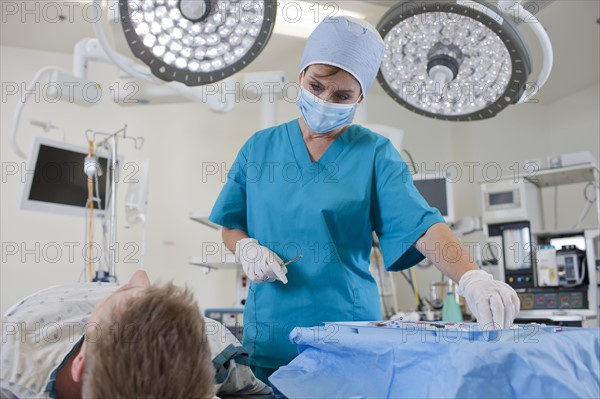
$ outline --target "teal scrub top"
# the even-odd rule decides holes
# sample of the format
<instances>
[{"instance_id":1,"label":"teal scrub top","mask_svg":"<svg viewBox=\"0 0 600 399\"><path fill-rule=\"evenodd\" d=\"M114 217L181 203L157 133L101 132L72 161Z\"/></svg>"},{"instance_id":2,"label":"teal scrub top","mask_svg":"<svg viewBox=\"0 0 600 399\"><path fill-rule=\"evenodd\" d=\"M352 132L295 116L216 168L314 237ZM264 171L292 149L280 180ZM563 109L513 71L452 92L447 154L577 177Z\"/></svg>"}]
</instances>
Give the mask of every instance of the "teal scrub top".
<instances>
[{"instance_id":1,"label":"teal scrub top","mask_svg":"<svg viewBox=\"0 0 600 399\"><path fill-rule=\"evenodd\" d=\"M257 132L242 147L228 175L228 179L215 204L209 219L216 224L244 231L287 261L301 254L302 258L288 266L288 283L251 283L245 305L243 345L250 352L250 363L255 366L275 369L288 363L297 355L297 350L287 337L294 327L321 326L323 322L380 320L381 316L378 288L369 270L373 230L378 235L386 269L396 271L411 267L425 257L412 246L432 225L445 221L438 210L429 206L414 186L409 169L389 140L359 125L351 125L333 142L317 162L311 162L297 119L287 123Z\"/></svg>"}]
</instances>

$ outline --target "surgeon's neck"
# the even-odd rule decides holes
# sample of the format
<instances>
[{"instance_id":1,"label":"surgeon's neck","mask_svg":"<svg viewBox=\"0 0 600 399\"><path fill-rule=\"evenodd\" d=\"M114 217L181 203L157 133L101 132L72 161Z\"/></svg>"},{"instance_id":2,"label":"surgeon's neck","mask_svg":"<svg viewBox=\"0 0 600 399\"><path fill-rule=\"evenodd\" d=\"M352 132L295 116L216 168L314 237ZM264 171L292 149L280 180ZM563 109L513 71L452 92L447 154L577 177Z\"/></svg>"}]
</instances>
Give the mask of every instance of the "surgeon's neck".
<instances>
[{"instance_id":1,"label":"surgeon's neck","mask_svg":"<svg viewBox=\"0 0 600 399\"><path fill-rule=\"evenodd\" d=\"M299 119L299 123L303 138L305 144L310 158L312 162L317 162L326 151L330 145L334 142L337 137L339 137L348 126L343 127L334 131L323 134L316 133L310 130L301 116Z\"/></svg>"},{"instance_id":2,"label":"surgeon's neck","mask_svg":"<svg viewBox=\"0 0 600 399\"><path fill-rule=\"evenodd\" d=\"M344 132L348 127L348 125L330 132L324 133L316 133L311 130L306 123L302 117L299 117L299 123L300 127L304 141L308 144L310 142L315 141L332 142Z\"/></svg>"}]
</instances>

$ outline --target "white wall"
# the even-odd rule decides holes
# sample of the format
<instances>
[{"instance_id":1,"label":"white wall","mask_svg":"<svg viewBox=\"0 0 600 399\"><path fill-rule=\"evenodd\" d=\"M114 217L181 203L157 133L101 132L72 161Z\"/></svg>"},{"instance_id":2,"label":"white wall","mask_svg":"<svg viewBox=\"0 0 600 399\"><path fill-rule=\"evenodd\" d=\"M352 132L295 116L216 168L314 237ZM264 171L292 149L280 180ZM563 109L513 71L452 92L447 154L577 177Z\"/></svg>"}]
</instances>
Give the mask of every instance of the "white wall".
<instances>
[{"instance_id":1,"label":"white wall","mask_svg":"<svg viewBox=\"0 0 600 399\"><path fill-rule=\"evenodd\" d=\"M127 135L145 137L144 148L138 153L127 140L120 141L119 152L125 157L124 162L136 162L149 157L151 164L145 267L153 281L173 281L179 284L188 284L194 291L202 307L231 306L235 297L235 274L231 271L215 271L205 275L200 268L188 265L188 258L201 254L202 242L220 242L220 233L187 219L190 211L209 212L224 182L221 175L202 176L203 164L231 165L239 147L259 126L260 104L239 103L231 114L215 114L201 103L189 103L141 107L122 107L114 104L106 94L101 102L89 108L63 103L50 104L41 96L37 102L32 96L23 113L18 141L26 152L35 134L58 139L60 135L54 132L47 134L28 124L31 119L48 120L66 130L66 142L86 146L84 131L88 129L104 132L113 132L128 124ZM1 199L2 264L0 274L2 311L27 294L50 285L77 281L82 267L81 253L84 243L84 218L18 210L22 187L22 175L6 173L15 165L24 173L24 163L10 149L9 127L19 96L6 97L1 110L1 152L3 169ZM38 69L49 64L71 70L72 57L62 54L1 47L1 67L3 91L8 84L26 85ZM129 257L132 263L120 263L117 269L118 280L125 281L139 265L140 255L135 253L129 243L140 245L142 234L140 225L126 230L124 212L120 206L118 240L122 258ZM115 67L92 63L89 73L90 78L109 86L116 75ZM288 117L294 105L283 104L279 107L282 117ZM127 185L119 185L119 203L123 204ZM76 248L74 259L69 256L69 246ZM63 249L62 257L58 257L56 247ZM15 244L20 248L16 254L11 253ZM95 241L100 240L98 228Z\"/></svg>"},{"instance_id":2,"label":"white wall","mask_svg":"<svg viewBox=\"0 0 600 399\"><path fill-rule=\"evenodd\" d=\"M138 154L126 140L119 147L127 162L151 159L151 170L145 265L153 281L168 281L191 286L202 307L230 306L235 296L234 275L233 271L214 271L206 275L198 268L187 264L188 258L201 253L202 242L220 242L219 233L189 220L188 213L195 210L209 212L224 182L221 175L202 175L203 165L230 165L243 142L259 127L260 105L240 102L230 114L214 114L204 105L196 103L124 108L112 103L108 97L89 109L63 103L30 102L26 106L21 123L19 142L27 151L32 136L45 134L27 123L31 119L49 120L66 130L67 142L84 146L86 128L112 133L127 123L129 135L145 137L144 148ZM598 155L598 131L599 87L595 86L551 105L529 104L510 107L491 120L471 123L441 122L419 116L402 108L385 95L372 94L368 95L367 122L390 125L404 130L404 147L410 151L417 165L428 170L444 169L448 165L460 165L462 175L456 184L457 217L479 215L478 182L497 169L495 164L486 168L487 163L495 162L503 173L513 173L510 166L525 159L572 151L589 150ZM1 104L0 127L2 168L1 214L2 265L0 271L0 303L2 311L27 294L50 285L76 281L83 263L78 255L71 262L67 249L71 241L83 246L84 219L17 209L22 188L21 175L7 175L6 168L16 165L21 168L21 160L10 150L8 132L17 101L17 96L10 96ZM72 58L68 55L4 47L0 48L0 70L2 83L26 84L40 67L51 64L70 69ZM120 208L119 248L123 251L127 243L140 243L142 233L139 225L126 230L124 216ZM108 85L115 78L115 68L101 64L91 64L89 77ZM427 295L430 281L439 279L440 273L432 268L417 271L420 293ZM409 309L415 305L406 283L396 275L400 291L399 309ZM278 123L298 116L296 105L280 101L278 105ZM569 199L561 190L560 201L565 197L564 221L577 218L581 205L570 207ZM138 266L138 262L118 265L118 278L123 282ZM14 243L26 250L39 247L39 261L34 254L20 251L12 256L4 250ZM50 262L56 255L49 250L57 246L63 249L62 257L55 263ZM567 189L577 201L581 201L581 190ZM475 162L471 180L466 165ZM126 187L120 187L119 197L122 204ZM58 137L57 133L49 133L47 137ZM133 254L133 260L139 260L139 255Z\"/></svg>"},{"instance_id":3,"label":"white wall","mask_svg":"<svg viewBox=\"0 0 600 399\"><path fill-rule=\"evenodd\" d=\"M599 85L594 86L551 104L545 105L528 103L510 107L492 119L480 122L456 124L453 132L456 161L461 164L474 161L475 179L462 178L457 184L457 200L459 216L473 215L473 210L480 208L477 182L495 180L498 171L507 176L513 176L522 171L522 162L527 159L544 158L548 155L585 151L590 151L598 158L600 154ZM558 224L558 228L566 228L569 221L576 220L583 205L582 187L568 185L559 188L560 203L559 219L564 221ZM544 195L546 226L554 228L554 216L547 206L551 199ZM591 212L583 226L593 225L596 213Z\"/></svg>"},{"instance_id":4,"label":"white wall","mask_svg":"<svg viewBox=\"0 0 600 399\"><path fill-rule=\"evenodd\" d=\"M574 95L565 98L552 104L548 108L547 118L549 123L547 134L548 154L560 154L584 151L590 151L596 158L600 160L600 85L594 85ZM547 188L543 190L546 222L546 229L570 229L578 220L582 209L586 204L583 195L586 183L558 187L557 196L558 220L554 220L554 188ZM598 223L596 203L580 226L587 227L593 227ZM593 190L588 189L588 195L594 198Z\"/></svg>"}]
</instances>

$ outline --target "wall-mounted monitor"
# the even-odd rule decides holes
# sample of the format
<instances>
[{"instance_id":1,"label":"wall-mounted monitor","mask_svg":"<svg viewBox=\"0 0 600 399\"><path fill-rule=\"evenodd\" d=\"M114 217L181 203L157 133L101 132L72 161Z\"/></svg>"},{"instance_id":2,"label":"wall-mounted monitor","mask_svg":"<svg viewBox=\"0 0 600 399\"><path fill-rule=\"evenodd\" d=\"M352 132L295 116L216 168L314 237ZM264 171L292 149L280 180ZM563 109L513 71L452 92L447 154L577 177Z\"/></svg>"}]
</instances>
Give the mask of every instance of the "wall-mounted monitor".
<instances>
[{"instance_id":1,"label":"wall-mounted monitor","mask_svg":"<svg viewBox=\"0 0 600 399\"><path fill-rule=\"evenodd\" d=\"M446 222L455 222L455 214L452 184L447 177L441 174L428 174L417 174L413 176L415 186L428 203L429 205L438 209L444 218Z\"/></svg>"},{"instance_id":2,"label":"wall-mounted monitor","mask_svg":"<svg viewBox=\"0 0 600 399\"><path fill-rule=\"evenodd\" d=\"M27 162L24 185L20 206L21 209L43 211L68 215L85 216L87 211L86 205L88 198L88 178L84 170L84 161L88 153L86 148L37 136L34 140ZM95 211L93 215L102 216L106 207L107 178L109 178L109 156L105 153L99 153L97 165L101 172L97 186L98 193L94 187L94 195L100 199L100 205L96 200L94 204Z\"/></svg>"}]
</instances>

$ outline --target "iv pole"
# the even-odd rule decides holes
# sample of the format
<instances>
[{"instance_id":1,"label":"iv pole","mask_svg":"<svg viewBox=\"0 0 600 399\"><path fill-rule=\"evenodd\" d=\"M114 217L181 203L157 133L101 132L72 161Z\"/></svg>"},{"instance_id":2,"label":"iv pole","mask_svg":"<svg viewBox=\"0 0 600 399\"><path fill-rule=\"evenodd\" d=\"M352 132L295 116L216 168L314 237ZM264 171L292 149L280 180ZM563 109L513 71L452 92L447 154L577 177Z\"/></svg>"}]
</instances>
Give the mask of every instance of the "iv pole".
<instances>
[{"instance_id":1,"label":"iv pole","mask_svg":"<svg viewBox=\"0 0 600 399\"><path fill-rule=\"evenodd\" d=\"M117 242L117 211L116 204L118 175L119 163L117 155L118 138L121 133L123 138L135 141L135 150L141 149L144 140L143 137L128 137L126 134L127 125L125 124L123 128L112 134L98 132L94 132L94 142L97 135L108 136L98 144L99 148L110 142L111 152L110 177L111 178L110 205L110 212L109 249L109 264L108 271L102 270L101 262L92 281L97 282L116 282Z\"/></svg>"}]
</instances>

